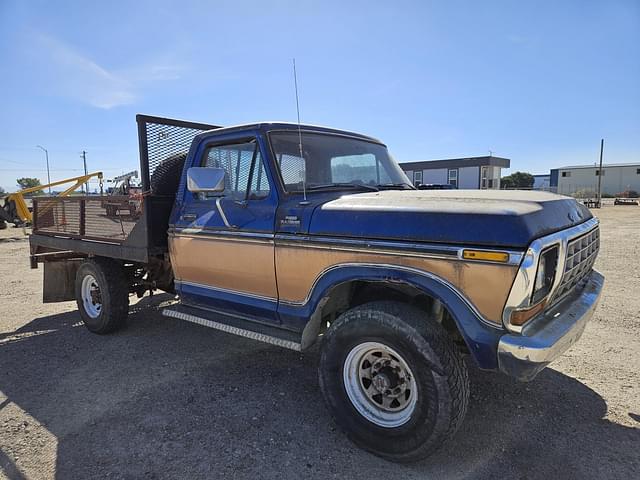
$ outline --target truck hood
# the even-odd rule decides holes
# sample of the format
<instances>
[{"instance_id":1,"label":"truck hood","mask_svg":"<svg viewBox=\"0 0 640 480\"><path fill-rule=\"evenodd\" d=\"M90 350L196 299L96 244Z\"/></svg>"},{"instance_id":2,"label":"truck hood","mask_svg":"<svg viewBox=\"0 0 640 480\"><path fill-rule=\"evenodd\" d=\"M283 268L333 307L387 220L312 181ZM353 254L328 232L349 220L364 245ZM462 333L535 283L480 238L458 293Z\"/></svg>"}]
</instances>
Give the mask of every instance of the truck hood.
<instances>
[{"instance_id":1,"label":"truck hood","mask_svg":"<svg viewBox=\"0 0 640 480\"><path fill-rule=\"evenodd\" d=\"M522 248L526 248L531 241L537 238L584 222L592 217L590 211L572 198L544 192L491 190L397 190L346 195L318 206L314 211L309 228L309 234L363 238L384 239Z\"/></svg>"}]
</instances>

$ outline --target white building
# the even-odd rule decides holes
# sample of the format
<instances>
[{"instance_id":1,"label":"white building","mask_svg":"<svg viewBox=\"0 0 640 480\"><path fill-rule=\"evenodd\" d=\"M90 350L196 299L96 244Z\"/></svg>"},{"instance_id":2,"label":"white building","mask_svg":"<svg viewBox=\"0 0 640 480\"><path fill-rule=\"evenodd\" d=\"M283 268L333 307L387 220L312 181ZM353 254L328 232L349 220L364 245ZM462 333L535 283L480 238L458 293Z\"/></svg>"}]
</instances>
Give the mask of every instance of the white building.
<instances>
[{"instance_id":1,"label":"white building","mask_svg":"<svg viewBox=\"0 0 640 480\"><path fill-rule=\"evenodd\" d=\"M596 197L600 172L598 165L580 165L578 166L569 166L550 170L550 189L560 194L581 197ZM603 194L615 195L628 190L640 191L640 163L632 163L628 164L603 164L601 190Z\"/></svg>"},{"instance_id":2,"label":"white building","mask_svg":"<svg viewBox=\"0 0 640 480\"><path fill-rule=\"evenodd\" d=\"M550 191L550 174L537 174L533 175L534 179L534 183L532 187L533 190L539 190Z\"/></svg>"},{"instance_id":3,"label":"white building","mask_svg":"<svg viewBox=\"0 0 640 480\"><path fill-rule=\"evenodd\" d=\"M455 188L464 189L500 189L501 168L510 168L510 159L490 156L479 157L426 161L400 163L400 166L414 184L451 185Z\"/></svg>"}]
</instances>

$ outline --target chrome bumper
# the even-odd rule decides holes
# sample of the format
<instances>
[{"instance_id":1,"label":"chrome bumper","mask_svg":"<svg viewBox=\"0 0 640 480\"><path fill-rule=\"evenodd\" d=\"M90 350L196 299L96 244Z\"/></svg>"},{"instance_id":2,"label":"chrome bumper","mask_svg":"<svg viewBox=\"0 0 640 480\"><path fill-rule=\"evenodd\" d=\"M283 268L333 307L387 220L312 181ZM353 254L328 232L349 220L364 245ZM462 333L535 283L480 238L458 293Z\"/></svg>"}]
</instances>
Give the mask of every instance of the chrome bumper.
<instances>
[{"instance_id":1,"label":"chrome bumper","mask_svg":"<svg viewBox=\"0 0 640 480\"><path fill-rule=\"evenodd\" d=\"M604 278L601 274L594 270L590 275L584 288L579 292L570 296L534 320L524 328L521 334L506 334L500 338L498 349L498 360L500 371L521 381L527 381L531 380L552 361L577 342L584 330L587 323L591 318L599 301L604 283Z\"/></svg>"}]
</instances>

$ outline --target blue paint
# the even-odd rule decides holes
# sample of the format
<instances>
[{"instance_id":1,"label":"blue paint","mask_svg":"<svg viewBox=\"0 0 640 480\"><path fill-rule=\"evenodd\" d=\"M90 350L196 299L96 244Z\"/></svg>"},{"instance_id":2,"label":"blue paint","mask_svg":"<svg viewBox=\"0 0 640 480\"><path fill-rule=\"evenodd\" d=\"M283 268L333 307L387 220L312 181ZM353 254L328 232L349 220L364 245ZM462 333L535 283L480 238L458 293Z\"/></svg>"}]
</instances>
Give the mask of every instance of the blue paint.
<instances>
[{"instance_id":1,"label":"blue paint","mask_svg":"<svg viewBox=\"0 0 640 480\"><path fill-rule=\"evenodd\" d=\"M189 306L203 307L241 316L256 321L267 323L277 323L277 301L253 297L239 293L230 292L186 283L176 282L176 286L181 298L182 303Z\"/></svg>"},{"instance_id":2,"label":"blue paint","mask_svg":"<svg viewBox=\"0 0 640 480\"><path fill-rule=\"evenodd\" d=\"M497 197L488 202L470 197L464 201L456 201L456 194L451 191L403 192L409 201L404 204L398 200L397 192L362 193L348 197L344 196L341 201L327 204L315 209L309 232L316 235L425 242L521 249L525 249L533 239L579 224L592 217L590 211L573 199L544 193L537 199L536 192L522 193L534 197L518 205L508 198L500 201L501 194L514 195L508 192L490 193ZM386 208L395 200L394 208ZM577 209L580 215L573 215Z\"/></svg>"},{"instance_id":3,"label":"blue paint","mask_svg":"<svg viewBox=\"0 0 640 480\"><path fill-rule=\"evenodd\" d=\"M280 303L278 309L282 324L292 329L302 330L322 298L326 296L332 288L342 283L359 280L363 281L394 282L401 282L415 287L434 297L439 298L449 311L454 319L474 359L480 368L487 369L497 369L496 349L500 336L505 333L502 329L489 326L479 319L464 301L441 280L417 272L391 267L366 265L367 266L346 265L336 267L326 272L316 283L308 301L305 305L297 306Z\"/></svg>"}]
</instances>

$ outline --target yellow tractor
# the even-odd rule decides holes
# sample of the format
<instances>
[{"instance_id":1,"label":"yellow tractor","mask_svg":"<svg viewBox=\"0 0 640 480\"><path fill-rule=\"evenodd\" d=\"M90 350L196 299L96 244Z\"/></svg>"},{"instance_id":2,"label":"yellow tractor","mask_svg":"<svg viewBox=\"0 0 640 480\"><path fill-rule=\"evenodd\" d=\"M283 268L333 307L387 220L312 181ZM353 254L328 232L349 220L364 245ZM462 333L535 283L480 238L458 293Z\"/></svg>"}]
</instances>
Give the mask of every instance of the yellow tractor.
<instances>
[{"instance_id":1,"label":"yellow tractor","mask_svg":"<svg viewBox=\"0 0 640 480\"><path fill-rule=\"evenodd\" d=\"M95 172L85 175L61 180L43 185L27 188L17 192L0 196L0 229L7 229L7 223L12 223L16 226L21 226L30 225L32 221L32 214L25 200L25 195L37 192L49 187L52 187L73 182L73 185L56 196L67 196L77 189L83 184L87 183L90 178L97 177L100 181L100 189L102 195L102 182L103 176L102 172Z\"/></svg>"}]
</instances>

